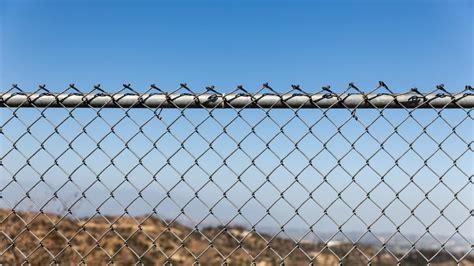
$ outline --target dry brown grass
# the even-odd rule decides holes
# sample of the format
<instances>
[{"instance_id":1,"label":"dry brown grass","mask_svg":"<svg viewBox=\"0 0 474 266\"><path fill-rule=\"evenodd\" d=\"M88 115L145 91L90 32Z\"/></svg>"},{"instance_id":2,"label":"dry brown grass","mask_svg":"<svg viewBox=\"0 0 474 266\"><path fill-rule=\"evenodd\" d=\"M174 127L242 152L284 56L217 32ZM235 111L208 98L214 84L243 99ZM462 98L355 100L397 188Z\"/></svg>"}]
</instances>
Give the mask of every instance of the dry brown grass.
<instances>
[{"instance_id":1,"label":"dry brown grass","mask_svg":"<svg viewBox=\"0 0 474 266\"><path fill-rule=\"evenodd\" d=\"M197 231L176 222L167 225L165 221L157 218L100 216L83 219L65 218L52 214L25 212L15 212L0 209L0 263L4 265L14 265L26 262L36 265L55 263L65 265L83 263L94 265L103 265L109 263L120 265L129 265L140 262L146 265L161 265L168 262L174 265L190 265L197 260L202 265L221 265L224 261L231 265L250 265L254 256L256 265L275 265L280 263L283 256L286 265L307 265L314 256L313 262L318 265L338 265L338 261L334 253L341 256L352 250L345 258L344 263L348 265L366 265L368 261L367 257L375 256L375 251L369 247L361 247L357 249L350 245L331 247L331 251L318 244L301 243L297 249L294 242L288 239L250 232L238 227L210 227ZM381 253L372 260L374 265L393 265L396 261L385 253Z\"/></svg>"}]
</instances>

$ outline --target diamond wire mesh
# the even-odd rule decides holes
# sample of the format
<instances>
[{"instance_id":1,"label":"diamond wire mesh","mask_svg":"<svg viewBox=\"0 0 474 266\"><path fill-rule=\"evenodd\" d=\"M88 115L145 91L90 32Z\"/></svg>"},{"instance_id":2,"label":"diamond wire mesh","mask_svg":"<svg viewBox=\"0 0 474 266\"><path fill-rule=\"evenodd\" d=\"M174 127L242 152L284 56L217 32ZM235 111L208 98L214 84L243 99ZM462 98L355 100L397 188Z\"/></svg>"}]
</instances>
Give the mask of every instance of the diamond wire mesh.
<instances>
[{"instance_id":1,"label":"diamond wire mesh","mask_svg":"<svg viewBox=\"0 0 474 266\"><path fill-rule=\"evenodd\" d=\"M367 95L396 95L381 81L379 86L366 94L351 83L346 91L336 93L326 86L320 93L326 98L337 98L335 106L306 108L288 102L292 97L311 94L296 86L286 93L278 93L267 84L253 95L240 86L232 92L235 98L250 96L249 107L220 106L208 107L196 100L180 106L169 95L223 97L213 86L202 93L194 92L185 84L170 94L152 85L148 91L140 94L127 84L117 93L109 94L98 86L88 93L82 93L73 85L61 93L67 97L93 95L89 99L78 102L76 107L64 104L64 99L53 104L39 105L37 100L49 96L59 97L42 86L34 93L25 93L16 86L2 96L1 121L0 264L115 263L122 264L242 264L275 265L398 264L473 263L473 125L472 108L459 105L454 97L441 86L425 95L414 88L408 94L415 99L410 107L402 106L396 109L374 106L364 109L346 105L341 95L359 94L364 96L364 102L370 102ZM92 106L93 99L112 95L140 96L139 101L127 107L116 104L113 109ZM168 106L139 106L151 95L165 95ZM445 99L455 108L433 106L424 100L428 94ZM261 97L280 96L280 108L259 105ZM28 96L24 102L14 106L8 104L9 98ZM472 98L472 88L468 86L458 94Z\"/></svg>"}]
</instances>

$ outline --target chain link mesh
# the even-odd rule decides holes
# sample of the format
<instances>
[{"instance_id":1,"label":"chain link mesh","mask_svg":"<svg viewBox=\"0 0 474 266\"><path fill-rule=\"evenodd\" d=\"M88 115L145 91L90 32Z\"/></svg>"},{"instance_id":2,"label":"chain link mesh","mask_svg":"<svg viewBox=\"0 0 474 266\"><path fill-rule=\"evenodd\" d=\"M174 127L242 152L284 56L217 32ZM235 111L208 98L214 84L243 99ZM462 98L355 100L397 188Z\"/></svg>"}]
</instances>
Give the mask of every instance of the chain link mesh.
<instances>
[{"instance_id":1,"label":"chain link mesh","mask_svg":"<svg viewBox=\"0 0 474 266\"><path fill-rule=\"evenodd\" d=\"M296 86L281 94L265 83L261 90L251 93L240 86L234 91L224 94L211 87L197 93L183 83L177 91L165 92L153 84L147 92L138 92L126 83L118 93L108 93L96 85L92 91L82 92L73 85L58 94L41 87L35 92L25 93L17 86L0 95L0 154L1 164L0 195L0 264L127 264L277 265L328 265L393 264L472 265L474 261L473 136L474 126L471 106L465 104L473 101L472 87L467 86L462 92L450 93L442 85L425 94L415 89L405 93L394 93L381 81L376 89L364 92L352 84L340 92L325 87L319 92L309 93ZM314 95L336 100L324 108L311 100ZM225 95L248 99L243 106L233 106ZM163 96L165 100L156 106L146 105L148 97ZM371 97L394 96L384 104L373 104ZM364 101L354 104L344 100L352 95L360 95ZM398 102L398 96L409 95L409 104ZM136 96L134 103L120 104L128 96ZM271 96L279 98L270 104L261 99ZM106 97L102 108L93 100ZM295 102L290 99L305 96L304 101ZM190 96L192 100L183 103L178 100ZM73 103L66 100L71 97L81 99ZM223 103L208 106L217 99ZM45 103L42 99L54 99Z\"/></svg>"}]
</instances>

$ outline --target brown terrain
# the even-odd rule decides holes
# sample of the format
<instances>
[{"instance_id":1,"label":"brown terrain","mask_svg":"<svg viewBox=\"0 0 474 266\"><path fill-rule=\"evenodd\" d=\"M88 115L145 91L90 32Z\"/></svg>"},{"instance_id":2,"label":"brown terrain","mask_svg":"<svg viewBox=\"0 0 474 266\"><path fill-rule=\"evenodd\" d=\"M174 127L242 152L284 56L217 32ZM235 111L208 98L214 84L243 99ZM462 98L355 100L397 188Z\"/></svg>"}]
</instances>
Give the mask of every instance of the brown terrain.
<instances>
[{"instance_id":1,"label":"brown terrain","mask_svg":"<svg viewBox=\"0 0 474 266\"><path fill-rule=\"evenodd\" d=\"M326 247L322 244L308 243L296 243L290 239L263 234L240 227L211 227L200 229L191 228L177 222L164 221L156 217L100 216L81 219L65 218L51 213L15 212L0 209L0 265L17 265L23 263L29 263L33 265L41 265L55 263L62 265L74 265L80 263L86 263L90 265L103 265L109 263L120 265L142 264L147 265L190 265L194 263L202 265L248 265L253 262L257 265L279 265L283 262L287 265L307 265L311 262L316 265L339 265L339 256L343 265L367 265L370 259L372 265L395 265L397 261L390 253L385 251L379 252L368 246L341 244ZM430 256L435 257L430 265L455 265L453 258L443 252L437 253L433 251ZM419 265L426 264L426 260L418 253L411 253L402 260L402 265ZM474 265L474 258L466 256L461 265ZM403 255L393 254L399 257Z\"/></svg>"}]
</instances>

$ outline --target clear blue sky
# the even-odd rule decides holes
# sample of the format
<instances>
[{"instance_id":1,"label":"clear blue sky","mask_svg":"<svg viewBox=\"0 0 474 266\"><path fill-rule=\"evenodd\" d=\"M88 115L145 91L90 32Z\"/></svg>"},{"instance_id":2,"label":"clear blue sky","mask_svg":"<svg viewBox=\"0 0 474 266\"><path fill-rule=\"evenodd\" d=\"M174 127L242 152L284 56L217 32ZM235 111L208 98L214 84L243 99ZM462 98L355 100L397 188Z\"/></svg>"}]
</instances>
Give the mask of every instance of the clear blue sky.
<instances>
[{"instance_id":1,"label":"clear blue sky","mask_svg":"<svg viewBox=\"0 0 474 266\"><path fill-rule=\"evenodd\" d=\"M288 90L291 84L300 84L303 89L313 91L329 84L336 89L344 89L350 81L367 90L374 88L379 80L383 80L397 91L417 87L423 90L432 90L436 84L444 83L447 89L457 91L474 82L473 27L474 1L228 1L224 3L216 1L148 1L16 1L0 0L0 90L6 90L14 82L27 91L35 90L38 84L46 84L53 91L64 90L69 83L76 83L80 89L88 90L100 82L105 90L114 91L124 83L131 83L136 90L145 90L151 82L168 91L176 89L180 83L187 82L192 89L200 90L209 85L216 85L221 91L229 91L241 84L251 91L260 88L262 83L269 82L278 91ZM430 129L430 134L440 139L451 132L447 125L440 124ZM472 139L472 121L466 120L459 131L467 140ZM453 170L447 176L455 185L466 184L466 177ZM3 130L15 139L25 128L11 124ZM437 182L436 176L421 172L419 182L427 186ZM185 121L174 129L173 133L184 140L189 126ZM438 114L428 111L418 113L417 118L426 124ZM345 135L355 137L361 125L353 119ZM82 130L76 123L60 133L70 137ZM403 185L408 177L395 171L392 175L396 186ZM421 128L412 122L403 133L410 136L418 134ZM98 138L109 130L102 124L88 133ZM159 149L167 154L181 144L170 141ZM461 109L447 114L454 122L466 117ZM379 176L363 172L360 182L365 182L378 181ZM51 125L39 125L34 133L41 135L51 132ZM374 126L372 133L385 135L390 133L385 125ZM450 152L457 153L466 147L452 139ZM76 144L79 150L93 148L95 144L85 140ZM58 144L50 143L53 153L68 147L58 139ZM456 208L452 217L464 218L468 214L464 208ZM350 114L336 111L331 118L340 122ZM419 200L420 192L407 191L411 204ZM438 147L428 140L421 140L419 152L424 152L423 143L430 149ZM318 132L334 133L335 128L331 124L326 127L319 125ZM19 167L22 161L13 162L15 157L4 159L8 167ZM94 175L84 170L76 180L95 179ZM24 121L31 122L38 116L26 111L22 114ZM68 114L61 109L58 116L50 115L49 119L59 123L60 118ZM171 123L177 113L171 109L163 121ZM213 127L203 133L216 137L219 133L219 127ZM45 167L51 164L47 156L36 162L38 166ZM291 166L297 168L308 162L295 157ZM347 143L341 140L331 151L341 152ZM261 144L256 140L246 148L250 151L257 151ZM393 153L407 148L396 141L392 145ZM261 198L268 200L277 193L269 188ZM135 133L137 129L129 123L121 133ZM110 159L97 157L97 167L107 165ZM269 126L260 133L270 135L280 130ZM222 159L210 158L206 160L209 165L221 165ZM37 149L37 143L30 138L32 145L24 144L25 151ZM467 172L472 173L467 154L462 162ZM447 167L442 158L431 163L433 167ZM394 217L403 217L403 208L393 207ZM207 148L207 143L201 141L187 149ZM65 168L81 162L77 157L71 157L70 164L64 163ZM189 118L196 123L204 118L197 112ZM234 134L247 134L249 128L235 128ZM164 131L158 121L150 134ZM302 200L301 191L293 191L294 201ZM407 230L416 233L424 232L424 228L411 227ZM118 119L123 113L103 116L111 120ZM150 167L160 167L160 160L148 162ZM108 173L112 184L120 173ZM245 167L249 162L234 162L234 167ZM122 163L135 164L134 158L126 157ZM383 158L377 158L379 167L389 162ZM463 198L472 206L468 189ZM181 197L194 197L193 193L182 191ZM314 153L313 141L304 147ZM315 120L318 116L311 113L303 118ZM396 120L403 116L392 112L390 118ZM429 208L425 208L423 216L435 213ZM270 155L260 167L269 167ZM472 221L462 229L468 235ZM334 196L331 189L326 189L328 199ZM260 118L260 114L245 117L250 120ZM86 119L97 115L93 112L79 119ZM12 187L10 193L24 195L16 189ZM347 177L342 173L336 172L334 178ZM450 235L451 226L441 226ZM274 117L283 120L291 113ZM363 118L369 120L378 114L374 113ZM135 119L142 121L146 116L136 115ZM451 199L453 194L443 197L437 200ZM374 141L366 141L359 145L374 144ZM316 176L308 174L308 183ZM392 194L387 194L386 200L394 199ZM291 213L282 208L282 216ZM299 135L301 131L293 130L291 134ZM116 146L108 145L113 149L119 149L121 144ZM23 173L27 183L28 175L35 173ZM54 174L50 172L47 178L54 179ZM370 147L366 145L364 151L370 153ZM4 119L12 116L7 110ZM348 193L354 199L357 192ZM405 160L411 160L416 156L410 155ZM96 197L109 195L99 192ZM391 226L379 230L393 230ZM193 208L206 213L206 209ZM63 180L65 174L57 173ZM350 214L346 207L343 214ZM230 118L224 115L218 119ZM283 179L282 185L290 179ZM201 173L203 180L208 178Z\"/></svg>"},{"instance_id":2,"label":"clear blue sky","mask_svg":"<svg viewBox=\"0 0 474 266\"><path fill-rule=\"evenodd\" d=\"M376 86L378 80L384 80L396 90L416 87L428 89L441 82L456 90L473 83L473 27L474 1L227 1L223 3L215 1L87 1L17 1L1 0L0 5L1 44L0 83L3 89L16 82L27 90L33 90L36 85L44 83L54 90L58 90L72 82L85 89L99 82L111 90L125 82L134 84L136 89L143 89L153 82L165 89L173 89L181 82L188 82L194 89L213 84L225 91L242 84L252 91L268 80L277 90L285 90L292 84L299 84L310 90L330 83L335 88L343 88L350 80L364 88Z\"/></svg>"}]
</instances>

